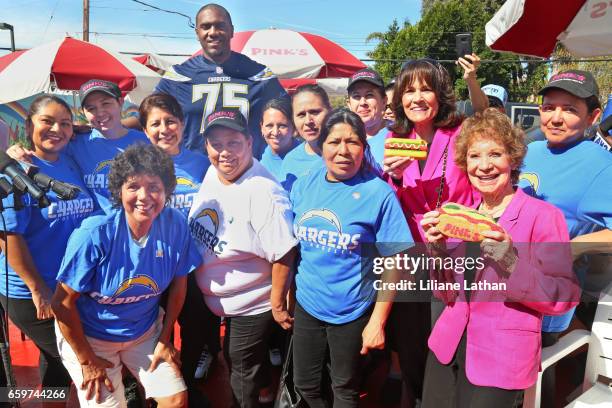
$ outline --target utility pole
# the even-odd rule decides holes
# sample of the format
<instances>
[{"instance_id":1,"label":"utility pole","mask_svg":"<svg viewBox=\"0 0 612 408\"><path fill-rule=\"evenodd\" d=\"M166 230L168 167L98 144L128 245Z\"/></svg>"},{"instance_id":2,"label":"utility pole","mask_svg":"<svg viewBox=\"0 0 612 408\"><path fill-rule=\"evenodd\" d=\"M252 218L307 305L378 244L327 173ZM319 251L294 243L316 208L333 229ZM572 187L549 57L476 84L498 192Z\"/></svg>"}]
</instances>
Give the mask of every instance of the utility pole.
<instances>
[{"instance_id":1,"label":"utility pole","mask_svg":"<svg viewBox=\"0 0 612 408\"><path fill-rule=\"evenodd\" d=\"M89 42L89 0L83 0L83 41L88 42Z\"/></svg>"}]
</instances>

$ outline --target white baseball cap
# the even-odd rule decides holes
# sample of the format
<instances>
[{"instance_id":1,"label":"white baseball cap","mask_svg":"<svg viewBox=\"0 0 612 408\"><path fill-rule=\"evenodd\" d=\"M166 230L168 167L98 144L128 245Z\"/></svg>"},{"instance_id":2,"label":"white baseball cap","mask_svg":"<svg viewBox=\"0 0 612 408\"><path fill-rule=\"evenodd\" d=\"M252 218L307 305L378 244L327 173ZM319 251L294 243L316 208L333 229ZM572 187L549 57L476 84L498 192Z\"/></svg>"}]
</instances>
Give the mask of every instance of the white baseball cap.
<instances>
[{"instance_id":1,"label":"white baseball cap","mask_svg":"<svg viewBox=\"0 0 612 408\"><path fill-rule=\"evenodd\" d=\"M505 88L498 85L490 84L480 88L487 96L496 98L500 100L503 104L504 108L508 100L508 94Z\"/></svg>"}]
</instances>

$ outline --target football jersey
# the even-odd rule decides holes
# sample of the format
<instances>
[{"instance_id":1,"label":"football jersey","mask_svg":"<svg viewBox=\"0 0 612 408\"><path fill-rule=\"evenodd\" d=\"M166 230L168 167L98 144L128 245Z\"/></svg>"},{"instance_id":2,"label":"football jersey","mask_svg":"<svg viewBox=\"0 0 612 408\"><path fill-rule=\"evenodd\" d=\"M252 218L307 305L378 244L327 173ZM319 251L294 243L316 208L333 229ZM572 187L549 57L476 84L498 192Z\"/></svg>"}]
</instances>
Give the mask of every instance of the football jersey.
<instances>
[{"instance_id":1,"label":"football jersey","mask_svg":"<svg viewBox=\"0 0 612 408\"><path fill-rule=\"evenodd\" d=\"M172 158L174 162L176 181L176 187L174 193L170 198L170 207L178 209L187 217L193 203L194 198L200 187L210 163L207 157L200 153L193 152L186 149L181 149L180 153Z\"/></svg>"},{"instance_id":2,"label":"football jersey","mask_svg":"<svg viewBox=\"0 0 612 408\"><path fill-rule=\"evenodd\" d=\"M250 132L253 137L253 156L260 159L266 144L261 134L259 123L262 113L262 108L268 100L281 97L288 97L275 75L266 67L241 54L233 52L228 60L219 65L199 55L189 59L167 71L156 87L156 91L172 95L179 101L185 116L183 146L190 150L201 152L203 147L204 120L210 113L223 108L239 108L242 114L248 119Z\"/></svg>"}]
</instances>

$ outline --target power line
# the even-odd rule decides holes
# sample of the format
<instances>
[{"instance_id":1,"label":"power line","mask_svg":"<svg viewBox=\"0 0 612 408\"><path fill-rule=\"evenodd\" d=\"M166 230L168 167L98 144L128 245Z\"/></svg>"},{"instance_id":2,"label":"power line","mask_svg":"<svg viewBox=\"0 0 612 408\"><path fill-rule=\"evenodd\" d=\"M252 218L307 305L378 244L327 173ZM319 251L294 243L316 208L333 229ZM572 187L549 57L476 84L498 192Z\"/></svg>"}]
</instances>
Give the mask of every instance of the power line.
<instances>
[{"instance_id":1,"label":"power line","mask_svg":"<svg viewBox=\"0 0 612 408\"><path fill-rule=\"evenodd\" d=\"M187 18L189 22L188 21L188 25L192 28L195 28L195 25L192 20L191 17L185 14L175 11L163 9L158 7L139 0L131 0L134 2L141 4L159 11L165 12L167 13L180 15Z\"/></svg>"}]
</instances>

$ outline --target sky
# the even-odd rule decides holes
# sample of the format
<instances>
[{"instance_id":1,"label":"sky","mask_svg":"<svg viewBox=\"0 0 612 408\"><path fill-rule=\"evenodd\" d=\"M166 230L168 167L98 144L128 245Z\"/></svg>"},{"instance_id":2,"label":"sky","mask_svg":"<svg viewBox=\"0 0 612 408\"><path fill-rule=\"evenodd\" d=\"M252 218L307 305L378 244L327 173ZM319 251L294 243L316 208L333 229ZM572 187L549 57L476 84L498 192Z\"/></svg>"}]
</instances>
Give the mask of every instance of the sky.
<instances>
[{"instance_id":1,"label":"sky","mask_svg":"<svg viewBox=\"0 0 612 408\"><path fill-rule=\"evenodd\" d=\"M217 0L217 2L227 8L231 14L236 32L270 28L281 28L308 32L323 36L341 45L358 58L368 58L366 52L376 46L375 40L366 44L365 39L369 33L386 30L393 20L416 22L420 17L421 0ZM90 41L118 51L191 54L200 48L186 17L157 11L131 0L90 0ZM16 48L30 48L69 35L80 39L82 32L82 0L0 0L0 21L14 26ZM185 14L192 17L207 0L142 0L155 6ZM0 47L10 48L10 35L8 31L0 31ZM169 58L177 63L185 57ZM0 50L0 56L9 52Z\"/></svg>"}]
</instances>

